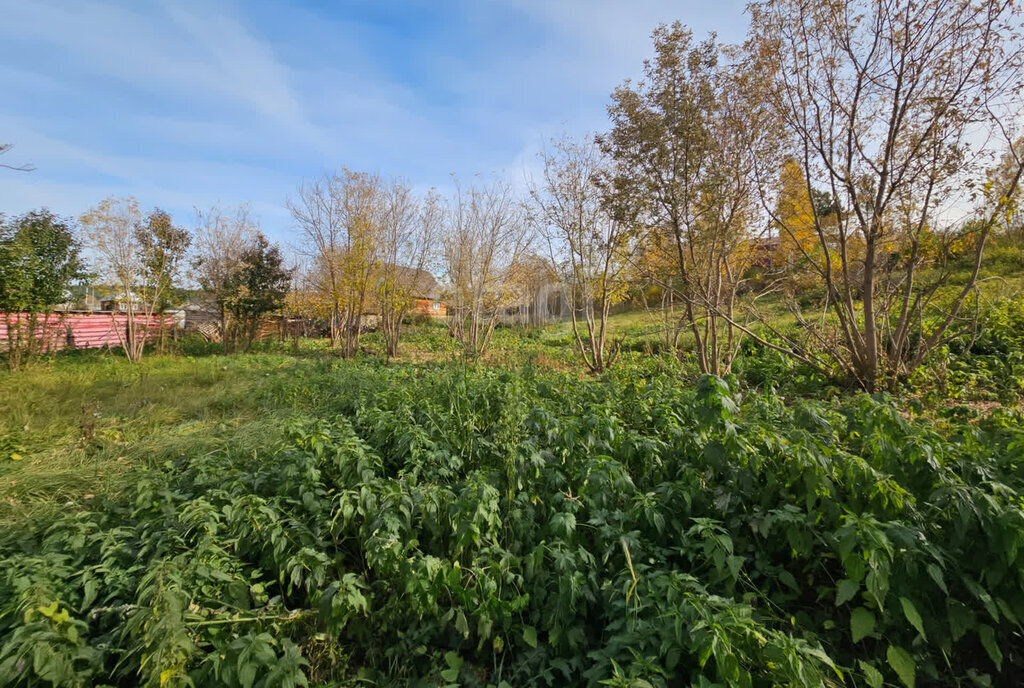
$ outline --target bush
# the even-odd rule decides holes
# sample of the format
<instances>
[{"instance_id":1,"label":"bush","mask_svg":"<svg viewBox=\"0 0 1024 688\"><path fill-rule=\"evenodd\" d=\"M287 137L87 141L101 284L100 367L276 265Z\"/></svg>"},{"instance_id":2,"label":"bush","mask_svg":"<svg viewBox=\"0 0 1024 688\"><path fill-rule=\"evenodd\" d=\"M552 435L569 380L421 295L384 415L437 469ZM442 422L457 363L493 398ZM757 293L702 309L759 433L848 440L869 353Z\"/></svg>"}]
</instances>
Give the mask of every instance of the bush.
<instances>
[{"instance_id":1,"label":"bush","mask_svg":"<svg viewBox=\"0 0 1024 688\"><path fill-rule=\"evenodd\" d=\"M197 332L191 331L186 331L176 339L169 342L171 349L176 352L182 355L196 357L223 354L223 345L219 342L213 342L209 341L203 336Z\"/></svg>"},{"instance_id":2,"label":"bush","mask_svg":"<svg viewBox=\"0 0 1024 688\"><path fill-rule=\"evenodd\" d=\"M625 366L600 380L583 381L526 367L518 373L463 365L407 367L345 363L311 368L279 383L282 398L316 399L320 414L296 416L279 444L254 455L218 451L182 457L138 478L130 498L99 503L28 530L0 533L0 684L22 686L136 685L265 686L358 681L380 685L870 685L979 685L1024 671L1018 621L1024 618L1022 472L1024 440L1020 416L1006 411L981 418L945 417L939 425L904 412L886 395L786 404L773 394L739 393L727 381L705 376L694 386Z\"/></svg>"},{"instance_id":3,"label":"bush","mask_svg":"<svg viewBox=\"0 0 1024 688\"><path fill-rule=\"evenodd\" d=\"M969 342L955 341L933 352L926 365L919 369L908 382L908 388L921 393L933 402L953 400L998 401L1007 404L1017 404L1024 395L1024 299L1002 301L987 312L981 320L976 338Z\"/></svg>"}]
</instances>

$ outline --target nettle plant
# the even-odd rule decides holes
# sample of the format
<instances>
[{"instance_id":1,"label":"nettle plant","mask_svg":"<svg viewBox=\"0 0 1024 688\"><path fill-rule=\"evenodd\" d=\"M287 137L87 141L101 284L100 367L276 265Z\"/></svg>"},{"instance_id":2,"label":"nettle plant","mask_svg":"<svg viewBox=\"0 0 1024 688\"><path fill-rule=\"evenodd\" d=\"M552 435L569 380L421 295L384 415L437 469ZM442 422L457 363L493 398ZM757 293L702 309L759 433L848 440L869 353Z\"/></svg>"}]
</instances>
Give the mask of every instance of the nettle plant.
<instances>
[{"instance_id":1,"label":"nettle plant","mask_svg":"<svg viewBox=\"0 0 1024 688\"><path fill-rule=\"evenodd\" d=\"M357 363L302 376L275 390L300 408L280 444L254 456L223 449L178 460L140 477L130 497L0 534L0 686L221 686L382 685L841 686L990 685L1022 671L1020 621L1024 616L1024 515L1020 472L1024 443L1020 416L1003 410L974 423L913 417L884 395L789 403L769 393L739 393L734 383L706 375L692 389L677 380L624 367L600 380L460 366L384 368Z\"/></svg>"}]
</instances>

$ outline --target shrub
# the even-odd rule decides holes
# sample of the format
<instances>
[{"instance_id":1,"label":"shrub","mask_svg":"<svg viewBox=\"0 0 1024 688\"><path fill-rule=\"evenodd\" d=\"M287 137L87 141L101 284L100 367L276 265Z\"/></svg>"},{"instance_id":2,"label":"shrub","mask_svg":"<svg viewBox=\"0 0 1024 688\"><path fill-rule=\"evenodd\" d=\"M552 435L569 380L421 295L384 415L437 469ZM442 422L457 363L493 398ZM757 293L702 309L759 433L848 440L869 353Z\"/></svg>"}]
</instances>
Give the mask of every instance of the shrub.
<instances>
[{"instance_id":1,"label":"shrub","mask_svg":"<svg viewBox=\"0 0 1024 688\"><path fill-rule=\"evenodd\" d=\"M731 383L707 376L690 386L662 373L645 376L628 365L597 381L523 368L519 373L456 364L418 368L346 363L296 374L274 394L314 399L320 414L296 416L279 445L253 455L217 451L178 459L137 479L131 499L103 502L26 531L0 533L0 684L18 686L115 684L241 686L361 681L385 685L870 685L953 685L1024 671L1017 635L1024 610L1021 417L1005 411L981 419L950 416L939 425L905 413L886 395L787 404L767 392L740 395Z\"/></svg>"}]
</instances>

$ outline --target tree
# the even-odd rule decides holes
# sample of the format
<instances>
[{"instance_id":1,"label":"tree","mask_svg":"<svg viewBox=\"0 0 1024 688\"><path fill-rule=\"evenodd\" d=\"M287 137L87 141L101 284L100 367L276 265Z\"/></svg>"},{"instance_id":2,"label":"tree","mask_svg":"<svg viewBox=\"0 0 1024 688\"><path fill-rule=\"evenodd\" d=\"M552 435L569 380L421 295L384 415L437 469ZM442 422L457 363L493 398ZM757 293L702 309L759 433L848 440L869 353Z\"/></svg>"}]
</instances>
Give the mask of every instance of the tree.
<instances>
[{"instance_id":1,"label":"tree","mask_svg":"<svg viewBox=\"0 0 1024 688\"><path fill-rule=\"evenodd\" d=\"M814 227L814 210L804 171L797 160L791 158L784 161L779 182L779 190L776 202L775 216L779 219L775 228L778 238L778 244L775 249L774 262L783 269L791 271L804 255L811 251L817 243Z\"/></svg>"},{"instance_id":2,"label":"tree","mask_svg":"<svg viewBox=\"0 0 1024 688\"><path fill-rule=\"evenodd\" d=\"M383 223L384 193L383 183L378 176L344 170L336 174L328 175L300 186L296 198L288 200L288 206L304 238L305 252L315 261L316 281L329 311L332 345L340 347L343 356L350 357L357 353L362 326L362 317L374 285L374 275L378 266Z\"/></svg>"},{"instance_id":3,"label":"tree","mask_svg":"<svg viewBox=\"0 0 1024 688\"><path fill-rule=\"evenodd\" d=\"M284 304L290 286L292 271L286 268L279 247L271 244L262 233L257 233L240 252L239 260L217 295L218 305L231 316L224 338L225 352L248 351L259 332L266 315L281 308Z\"/></svg>"},{"instance_id":4,"label":"tree","mask_svg":"<svg viewBox=\"0 0 1024 688\"><path fill-rule=\"evenodd\" d=\"M614 360L616 352L608 350L607 319L611 305L625 294L628 284L626 278L633 253L635 234L631 225L614 215L604 202L601 181L605 174L606 162L595 145L564 139L553 142L553 148L541 153L543 176L540 184L532 186L530 193L536 212L540 233L547 243L549 254L568 302L576 351L589 371L601 374Z\"/></svg>"},{"instance_id":5,"label":"tree","mask_svg":"<svg viewBox=\"0 0 1024 688\"><path fill-rule=\"evenodd\" d=\"M0 163L0 167L16 171L23 171L27 172L35 169L33 165L29 164L21 165L13 165L4 163ZM13 148L13 144L7 143L5 144L0 144L0 156L8 152Z\"/></svg>"},{"instance_id":6,"label":"tree","mask_svg":"<svg viewBox=\"0 0 1024 688\"><path fill-rule=\"evenodd\" d=\"M448 312L450 330L470 357L480 356L486 350L501 310L514 300L513 274L510 269L530 247L532 236L522 205L516 200L509 185L501 180L465 190L457 184L455 199L450 209L442 239L443 267L450 289Z\"/></svg>"},{"instance_id":7,"label":"tree","mask_svg":"<svg viewBox=\"0 0 1024 688\"><path fill-rule=\"evenodd\" d=\"M141 299L154 304L154 313L162 318L163 314L175 298L175 290L181 276L181 270L192 239L190 232L184 228L175 226L170 215L163 210L155 209L147 217L144 223L136 227L136 238L141 254L143 270L140 292ZM161 328L161 342L165 330Z\"/></svg>"},{"instance_id":8,"label":"tree","mask_svg":"<svg viewBox=\"0 0 1024 688\"><path fill-rule=\"evenodd\" d=\"M915 2L888 0L768 0L752 5L748 56L765 79L764 99L781 116L791 142L791 151L807 173L807 184L826 189L834 201L834 213L827 224L814 204L814 229L820 255L805 258L827 288L825 311L814 323L798 315L821 354L811 351L807 343L777 332L774 345L822 369L833 365L868 390L909 374L936 347L969 331L972 319L964 313L974 291L984 250L996 221L1019 186L1022 162L1016 155L1004 187L981 221L968 227L952 219L964 201L963 190L980 186L982 164L1002 141L1009 144L1010 120L1021 109L1022 61L1018 7L1002 0L931 0ZM949 298L943 289L952 274L949 246L966 237L971 247L973 268L965 283ZM777 215L772 220L787 234L797 238L799 227ZM927 252L928 238L938 239L946 248Z\"/></svg>"},{"instance_id":9,"label":"tree","mask_svg":"<svg viewBox=\"0 0 1024 688\"><path fill-rule=\"evenodd\" d=\"M431 266L443 216L443 210L437 193L431 192L423 199L416 199L407 185L393 180L383 195L383 215L381 225L378 266L375 275L375 294L381 329L385 337L386 353L389 358L398 355L399 338L404 321L417 296L423 297L429 284L434 281L428 270Z\"/></svg>"},{"instance_id":10,"label":"tree","mask_svg":"<svg viewBox=\"0 0 1024 688\"><path fill-rule=\"evenodd\" d=\"M507 324L515 322L523 328L542 326L554 320L556 309L561 316L561 302L564 298L564 289L558 274L551 260L531 249L524 252L511 264L505 270L506 290L509 296L501 321ZM559 302L552 306L552 297L557 298Z\"/></svg>"},{"instance_id":11,"label":"tree","mask_svg":"<svg viewBox=\"0 0 1024 688\"><path fill-rule=\"evenodd\" d=\"M28 213L0 226L0 310L3 314L7 335L7 358L9 367L14 370L50 345L49 319L56 305L68 299L70 287L84 275L84 266L80 256L80 245L70 221L62 219L44 209Z\"/></svg>"},{"instance_id":12,"label":"tree","mask_svg":"<svg viewBox=\"0 0 1024 688\"><path fill-rule=\"evenodd\" d=\"M226 343L229 333L231 314L224 306L224 297L242 264L243 253L259 233L259 227L251 215L249 207L243 204L232 208L215 206L205 211L197 211L198 220L193 243L192 278L200 285L210 308L215 308L219 315L219 333L222 341Z\"/></svg>"},{"instance_id":13,"label":"tree","mask_svg":"<svg viewBox=\"0 0 1024 688\"><path fill-rule=\"evenodd\" d=\"M125 355L131 363L141 361L147 340L151 338L153 326L161 330L167 325L159 315L167 297L187 245L186 234L174 227L166 213L154 211L145 222L136 200L132 198L107 198L80 217L96 259L95 267L98 274L115 287L114 301L116 306L113 310L124 310L126 323L125 331L119 335Z\"/></svg>"},{"instance_id":14,"label":"tree","mask_svg":"<svg viewBox=\"0 0 1024 688\"><path fill-rule=\"evenodd\" d=\"M294 350L298 351L300 338L312 336L319 329L321 324L327 322L327 313L315 282L315 276L310 270L308 264L301 263L291 270L291 284L281 309L282 315L287 321L285 325L292 340Z\"/></svg>"},{"instance_id":15,"label":"tree","mask_svg":"<svg viewBox=\"0 0 1024 688\"><path fill-rule=\"evenodd\" d=\"M320 178L300 185L296 197L288 199L287 205L303 236L303 244L306 254L313 263L311 284L320 298L316 300L324 305L330 329L331 344L334 348L340 345L342 329L342 305L343 295L339 256L343 246L345 233L342 180L341 175L325 175ZM306 306L313 305L313 301L307 299Z\"/></svg>"},{"instance_id":16,"label":"tree","mask_svg":"<svg viewBox=\"0 0 1024 688\"><path fill-rule=\"evenodd\" d=\"M1021 184L1014 184L1021 158L1024 154L1024 137L1018 137L1003 153L996 164L987 170L985 184L983 188L984 207L1000 209L995 219L994 229L998 229L1003 235L1012 241L1021 242L1024 238L1024 226L1018 213L1021 198L1024 194ZM1005 199L1000 196L1008 193Z\"/></svg>"},{"instance_id":17,"label":"tree","mask_svg":"<svg viewBox=\"0 0 1024 688\"><path fill-rule=\"evenodd\" d=\"M757 99L751 97L750 83L758 78L741 64L722 64L723 52L712 37L695 45L691 31L678 22L658 27L653 34L656 56L652 62L645 62L644 80L634 87L629 81L614 91L609 112L613 124L609 133L598 140L614 164L608 189L609 201L620 217L635 217L647 227L648 254L664 253L672 272L660 277L661 284L672 296L668 304L682 304L677 326L690 333L701 372L719 374L729 371L740 341L733 313L743 274L756 253L752 250L755 234L763 230L757 212L757 187L752 156L772 144L773 129Z\"/></svg>"}]
</instances>

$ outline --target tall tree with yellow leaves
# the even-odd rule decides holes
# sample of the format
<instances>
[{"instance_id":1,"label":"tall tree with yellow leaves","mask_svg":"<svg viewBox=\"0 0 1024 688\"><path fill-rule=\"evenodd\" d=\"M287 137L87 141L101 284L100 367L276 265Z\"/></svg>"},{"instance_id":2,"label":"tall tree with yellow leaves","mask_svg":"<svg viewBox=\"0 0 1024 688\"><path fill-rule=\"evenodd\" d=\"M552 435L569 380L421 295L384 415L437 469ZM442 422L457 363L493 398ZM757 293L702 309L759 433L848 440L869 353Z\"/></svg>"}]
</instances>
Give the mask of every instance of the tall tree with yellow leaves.
<instances>
[{"instance_id":1,"label":"tall tree with yellow leaves","mask_svg":"<svg viewBox=\"0 0 1024 688\"><path fill-rule=\"evenodd\" d=\"M315 280L329 314L332 345L340 347L341 356L352 357L358 351L363 315L374 286L374 277L378 267L384 223L383 213L385 192L383 182L375 175L343 169L335 174L330 174L300 186L296 197L288 201L288 206L304 238L303 245L314 266Z\"/></svg>"},{"instance_id":2,"label":"tall tree with yellow leaves","mask_svg":"<svg viewBox=\"0 0 1024 688\"><path fill-rule=\"evenodd\" d=\"M678 327L693 337L693 350L702 373L728 374L737 351L741 333L734 312L737 295L753 255L751 240L764 230L754 173L756 155L772 141L775 131L752 87L760 77L732 58L734 51L718 45L713 37L696 43L690 30L679 22L658 27L654 33L655 59L645 63L644 80L635 85L628 82L614 91L609 111L612 122L611 132L599 139L614 164L608 187L609 203L645 225L652 246L671 260L672 273L661 276L662 287L672 293L671 304L679 303Z\"/></svg>"},{"instance_id":3,"label":"tall tree with yellow leaves","mask_svg":"<svg viewBox=\"0 0 1024 688\"><path fill-rule=\"evenodd\" d=\"M789 273L794 272L798 263L817 245L814 211L806 175L796 158L788 158L783 164L780 176L778 194L775 213L777 220L773 222L773 229L777 236L777 243L773 252L773 261L777 267Z\"/></svg>"}]
</instances>

